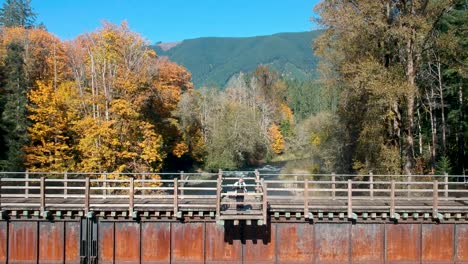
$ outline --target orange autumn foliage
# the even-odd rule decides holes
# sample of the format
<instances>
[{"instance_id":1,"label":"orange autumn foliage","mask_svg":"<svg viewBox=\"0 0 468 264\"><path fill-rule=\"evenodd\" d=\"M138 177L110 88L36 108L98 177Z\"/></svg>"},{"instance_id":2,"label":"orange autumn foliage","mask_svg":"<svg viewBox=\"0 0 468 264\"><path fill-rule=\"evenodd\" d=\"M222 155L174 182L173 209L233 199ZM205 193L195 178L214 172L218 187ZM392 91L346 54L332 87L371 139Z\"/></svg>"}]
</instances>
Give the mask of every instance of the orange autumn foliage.
<instances>
[{"instance_id":1,"label":"orange autumn foliage","mask_svg":"<svg viewBox=\"0 0 468 264\"><path fill-rule=\"evenodd\" d=\"M276 124L273 123L268 129L268 133L270 141L270 145L274 153L279 154L283 153L283 152L285 148L285 143L283 137L279 128Z\"/></svg>"}]
</instances>

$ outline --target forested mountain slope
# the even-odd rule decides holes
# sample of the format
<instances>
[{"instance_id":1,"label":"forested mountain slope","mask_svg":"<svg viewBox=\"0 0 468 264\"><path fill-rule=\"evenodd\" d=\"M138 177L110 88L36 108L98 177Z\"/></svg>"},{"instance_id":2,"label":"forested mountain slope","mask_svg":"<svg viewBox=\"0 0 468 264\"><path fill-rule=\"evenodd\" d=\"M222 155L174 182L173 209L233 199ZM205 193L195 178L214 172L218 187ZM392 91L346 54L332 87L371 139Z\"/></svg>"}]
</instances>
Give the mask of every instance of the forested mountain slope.
<instances>
[{"instance_id":1,"label":"forested mountain slope","mask_svg":"<svg viewBox=\"0 0 468 264\"><path fill-rule=\"evenodd\" d=\"M195 86L213 86L223 87L232 76L240 72L251 72L260 64L267 65L292 79L301 80L309 79L313 78L317 62L317 58L315 57L311 48L313 41L320 33L320 31L312 31L310 32L288 33L281 33L268 36L246 37L242 38L208 37L185 40L167 50L162 50L167 48L166 43L159 43L153 47L159 56L168 56L170 60L182 65L186 67L192 74Z\"/></svg>"}]
</instances>

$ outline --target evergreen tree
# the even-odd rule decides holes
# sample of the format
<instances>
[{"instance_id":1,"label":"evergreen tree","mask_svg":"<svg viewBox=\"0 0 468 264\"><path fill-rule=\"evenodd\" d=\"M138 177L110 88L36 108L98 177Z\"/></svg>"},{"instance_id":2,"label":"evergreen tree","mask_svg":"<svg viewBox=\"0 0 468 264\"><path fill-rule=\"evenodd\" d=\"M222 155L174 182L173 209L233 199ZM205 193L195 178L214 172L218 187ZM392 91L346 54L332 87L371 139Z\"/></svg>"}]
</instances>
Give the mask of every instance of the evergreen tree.
<instances>
[{"instance_id":1,"label":"evergreen tree","mask_svg":"<svg viewBox=\"0 0 468 264\"><path fill-rule=\"evenodd\" d=\"M30 28L34 27L36 16L31 6L30 7L31 0L6 0L3 5L3 6L0 10L0 25L7 27L17 27Z\"/></svg>"},{"instance_id":2,"label":"evergreen tree","mask_svg":"<svg viewBox=\"0 0 468 264\"><path fill-rule=\"evenodd\" d=\"M7 46L7 52L5 62L5 77L6 75L4 90L5 93L4 98L5 103L1 119L1 129L5 131L4 138L7 147L6 154L6 159L1 163L2 169L13 171L18 171L22 170L24 161L24 154L23 147L27 141L27 128L28 124L26 115L27 95L27 85L25 77L23 55L24 49L20 43L13 42Z\"/></svg>"}]
</instances>

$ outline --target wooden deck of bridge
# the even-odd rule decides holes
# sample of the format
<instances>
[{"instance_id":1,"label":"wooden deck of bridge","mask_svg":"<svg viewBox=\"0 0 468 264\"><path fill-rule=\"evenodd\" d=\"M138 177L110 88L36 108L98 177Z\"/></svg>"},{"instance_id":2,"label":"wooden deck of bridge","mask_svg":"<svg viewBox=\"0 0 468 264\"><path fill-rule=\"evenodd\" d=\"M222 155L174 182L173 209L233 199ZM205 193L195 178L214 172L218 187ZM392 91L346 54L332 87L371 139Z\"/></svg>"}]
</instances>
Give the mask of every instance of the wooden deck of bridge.
<instances>
[{"instance_id":1,"label":"wooden deck of bridge","mask_svg":"<svg viewBox=\"0 0 468 264\"><path fill-rule=\"evenodd\" d=\"M61 176L45 174L4 176L0 179L0 207L3 212L39 211L41 216L44 212L55 211L80 211L85 214L92 213L124 212L124 215L133 216L143 213L163 214L179 217L189 214L210 215L219 220L232 220L261 219L265 224L269 215L289 215L293 214L297 217L312 218L314 214L329 213L336 213L347 218L355 218L357 214L370 214L379 213L390 218L397 217L399 213L406 214L430 213L432 218L441 218L441 214L456 214L458 218L468 216L468 189L465 183L452 180L446 175L439 178L428 176L403 180L401 176L390 178L375 178L372 174L359 177L354 176L350 177L331 175L329 177L309 175L295 175L292 180L282 178L278 175L264 179L257 170L252 177L245 178L249 192L242 194L245 198L243 209L238 209L239 202L234 199L240 195L232 191L232 186L238 177L227 177L221 173L212 175L211 179L191 177L190 180L185 174L170 174L171 179L155 179L150 175L126 175L117 177L113 174L97 175L80 175L72 177L66 174Z\"/></svg>"}]
</instances>

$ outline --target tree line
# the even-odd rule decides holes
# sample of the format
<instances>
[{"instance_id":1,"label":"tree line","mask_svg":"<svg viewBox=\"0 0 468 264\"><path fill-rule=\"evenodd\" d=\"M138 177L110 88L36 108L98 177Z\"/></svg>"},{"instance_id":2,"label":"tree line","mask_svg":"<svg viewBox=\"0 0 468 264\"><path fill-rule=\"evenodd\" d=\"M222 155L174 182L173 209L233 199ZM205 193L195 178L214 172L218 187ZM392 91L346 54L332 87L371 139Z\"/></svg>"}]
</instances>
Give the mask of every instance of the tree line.
<instances>
[{"instance_id":1,"label":"tree line","mask_svg":"<svg viewBox=\"0 0 468 264\"><path fill-rule=\"evenodd\" d=\"M190 73L184 68L155 53L146 40L123 23L119 25L105 23L96 31L83 34L70 41L62 41L34 22L35 16L27 0L7 0L0 12L0 98L1 104L0 139L0 165L2 170L109 172L127 172L234 169L270 161L297 159L308 159L307 171L314 173L368 173L391 174L464 173L466 166L465 150L467 145L466 48L467 2L459 0L371 1L323 1L315 8L324 31L313 47L316 54L320 56L320 79L316 81L290 80L264 65L260 65L252 72L242 73L230 78L226 89L202 87L194 90Z\"/></svg>"},{"instance_id":2,"label":"tree line","mask_svg":"<svg viewBox=\"0 0 468 264\"><path fill-rule=\"evenodd\" d=\"M428 0L340 1L324 0L314 8L320 17L315 21L324 26L325 31L314 46L315 51L321 58L322 85L339 95L339 105L336 114L342 127L342 143L344 156L340 157L341 171L419 174L442 172L464 174L467 167L466 151L467 145L467 67L467 10L468 4L466 0Z\"/></svg>"}]
</instances>

